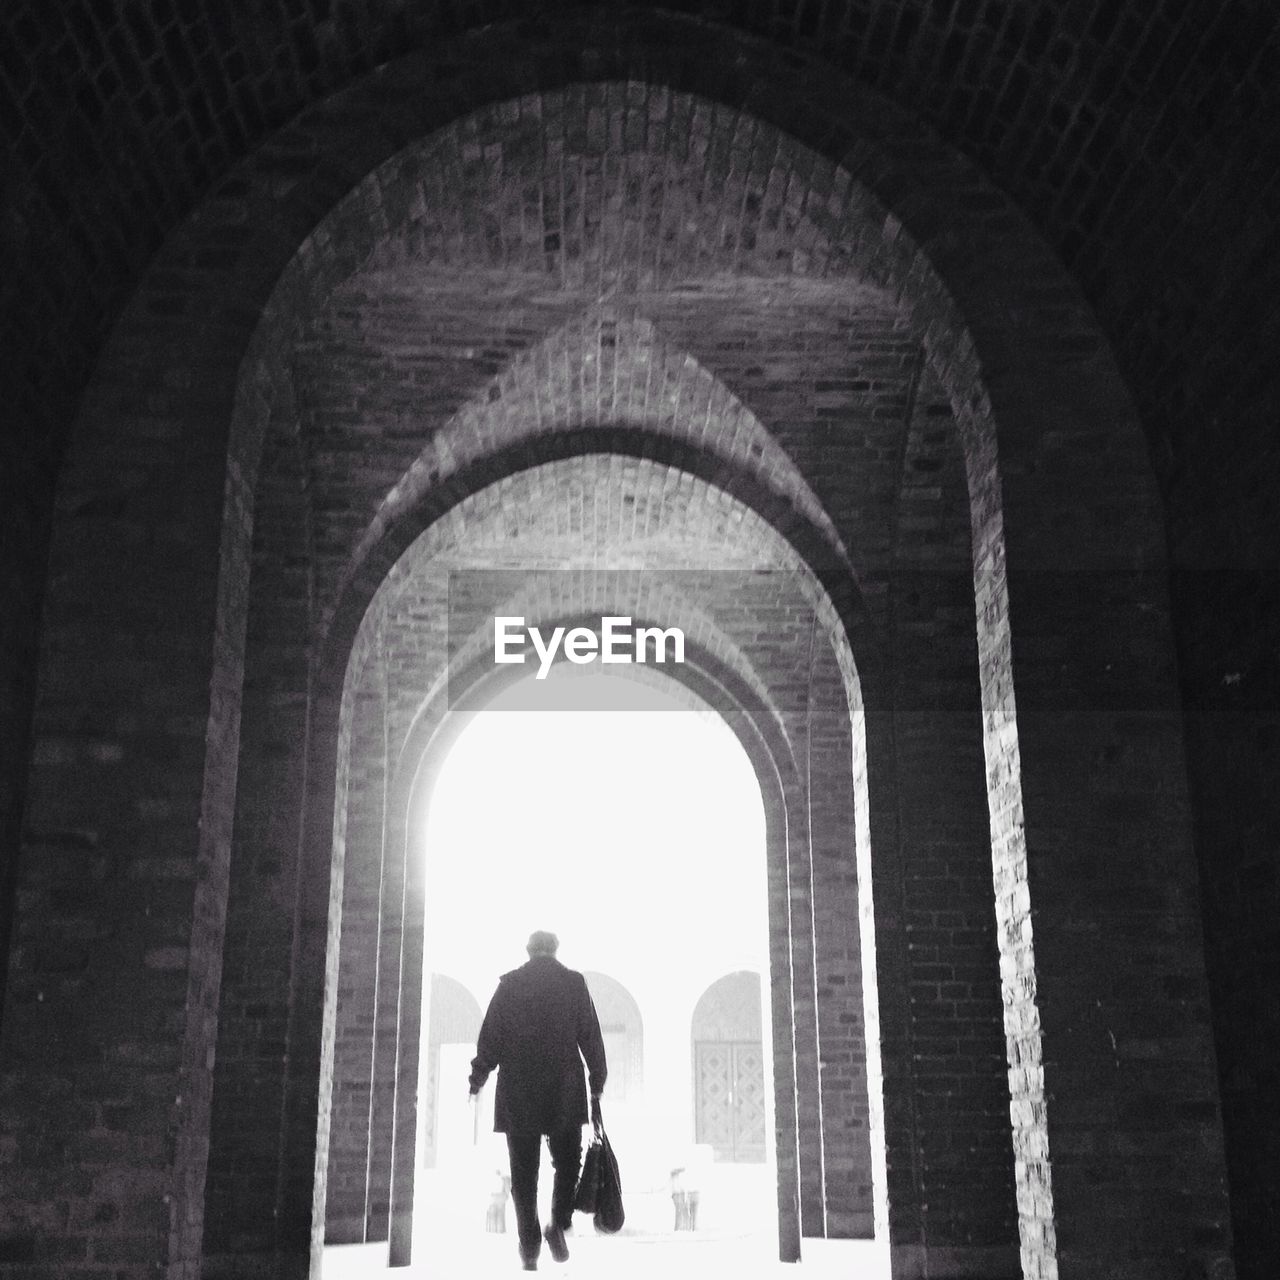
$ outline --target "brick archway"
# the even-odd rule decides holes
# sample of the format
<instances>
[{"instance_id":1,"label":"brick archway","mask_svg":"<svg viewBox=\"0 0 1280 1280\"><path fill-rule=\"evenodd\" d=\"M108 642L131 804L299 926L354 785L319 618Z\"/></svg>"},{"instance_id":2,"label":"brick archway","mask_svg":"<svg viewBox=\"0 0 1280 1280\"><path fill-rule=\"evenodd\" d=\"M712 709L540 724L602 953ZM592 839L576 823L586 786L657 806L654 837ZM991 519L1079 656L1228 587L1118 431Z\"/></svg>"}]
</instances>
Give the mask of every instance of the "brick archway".
<instances>
[{"instance_id":1,"label":"brick archway","mask_svg":"<svg viewBox=\"0 0 1280 1280\"><path fill-rule=\"evenodd\" d=\"M1200 952L1193 916L1177 900L1193 886L1154 494L1131 407L1090 317L1058 265L996 192L913 123L865 93L806 84L807 67L786 67L731 41L771 91L760 99L707 82L701 89L728 102L705 117L730 147L747 118L812 143L814 193L850 171L861 268L914 326L957 421L968 474L992 829L1010 1019L1010 1079L1018 1124L1026 1268L1051 1271L1056 1254L1048 1182L1045 1078L1059 1073L1053 1098L1067 1142L1054 1161L1058 1218L1076 1233L1061 1247L1088 1269L1127 1239L1119 1220L1098 1231L1090 1138L1130 1123L1129 1099L1149 1096L1158 1083L1140 1053L1125 1057L1107 1115L1098 1119L1078 1067L1118 1029L1132 1041L1144 1021L1141 993L1110 984L1160 922L1160 961ZM44 681L31 792L32 830L54 830L69 807L91 813L96 839L146 879L182 864L164 946L105 952L92 989L43 965L44 1009L23 1008L5 1023L6 1045L52 1046L85 1019L121 1026L139 981L182 1028L179 1057L162 1068L177 1098L172 1159L126 1136L122 1159L171 1210L165 1230L141 1207L119 1231L179 1269L198 1265L205 1162L237 766L245 601L261 436L270 413L281 414L269 325L256 322L288 301L271 293L313 224L407 142L461 114L470 99L413 105L425 55L311 113L248 163L174 239L117 330L84 405L61 491ZM127 768L109 755L67 761L56 745L69 730L60 693L76 660L58 652L59 637L81 625L128 651L172 656L162 687L151 691L139 663L119 662L98 692L105 705L133 705L148 696L158 728L125 727ZM1063 788L1089 788L1078 761L1104 757L1117 723L1136 708L1149 735L1160 810L1126 783L1126 805L1099 806L1083 836ZM1220 1141L1209 1044L1169 998L1170 1050L1185 1067L1183 1094L1161 1092L1169 1117L1195 1107L1208 1166L1218 1160ZM1222 1233L1199 1245L1192 1227L1170 1219L1160 1161L1142 1192L1132 1190L1109 1161L1103 1184L1136 1213L1167 1228L1142 1244L1146 1258L1223 1257ZM626 46L585 39L581 61L547 75L549 90L601 68L639 83L671 80L638 32ZM297 888L292 965L318 973L316 921L328 902L316 885ZM1106 867L1084 855L1099 847L1138 867L1132 883L1171 883L1172 903L1138 887L1132 904L1108 898ZM76 928L39 871L23 873L41 905L32 927ZM105 911L119 912L110 928L152 934L121 881ZM918 1266L932 1248L926 1223L902 1222L902 1267ZM106 1076L63 1064L50 1077L64 1085L102 1092ZM40 1190L20 1187L11 1212L24 1230L39 1217ZM1055 1014L1053 1060L1042 1061L1038 999ZM1075 473L1088 482L1088 519L1078 517L1079 488L1056 489L1050 478ZM298 1225L290 1218L266 1251L296 1257ZM382 118L350 111L362 96L407 106ZM1221 1201L1210 1173L1196 1211L1206 1221ZM314 1065L297 1044L289 1060L299 1089ZM1038 939L1049 929L1050 952L1030 956L1033 888ZM348 159L337 170L312 148L317 135ZM19 1054L4 1087L21 1090L30 1065ZM1063 735L1065 691L1086 695ZM123 494L107 491L119 463L135 478ZM150 763L159 754L181 764L157 782ZM101 1159L73 1138L70 1156L96 1168ZM171 318L176 266L185 316ZM1080 956L1080 931L1097 935L1090 959ZM19 933L22 953L37 954L40 939ZM870 828L893 829L892 817L873 811ZM1132 838L1133 811L1154 838ZM170 622L155 642L157 611ZM1140 1125L1127 1136L1147 1151ZM163 816L139 828L139 812Z\"/></svg>"},{"instance_id":2,"label":"brick archway","mask_svg":"<svg viewBox=\"0 0 1280 1280\"><path fill-rule=\"evenodd\" d=\"M649 494L663 503L649 520L656 534L645 583L666 566L692 565L673 576L695 577L697 568L725 555L723 576L742 586L731 567L776 564L789 581L804 572L803 564L768 525L749 510L728 521L737 504L706 485L649 461L596 455L571 458L527 470L480 491L431 523L396 565L367 609L347 667L338 761L340 818L358 812L348 758L358 739L360 673L367 668L395 671L394 684L406 685L406 666L394 656L407 644L422 703L399 711L387 783L372 782L386 813L383 867L394 864L396 871L372 873L382 884L404 885L404 903L394 900L383 916L406 921L403 934L393 925L405 986L388 988L389 1008L399 1009L399 1061L386 1063L385 1091L408 1088L416 1077L423 885L401 869L421 862L404 833L420 826L399 816L413 808L427 758L438 759L443 748L436 739L448 717L448 699L491 666L485 661L449 668L449 685L440 678L446 660L441 630L442 596L428 584L432 563L506 563L523 538L530 541L523 557L561 557L566 565L593 560L593 518L558 543L547 543L545 529L567 529L556 513L573 495L579 474L593 477L577 492L596 493L615 521L633 495ZM868 1132L881 1112L878 1102L868 1112L866 1076L860 1067L837 1086L864 1119L860 1135L828 1138L826 1157L821 1133L823 1096L817 1073L820 1053L862 1052L840 1044L852 1029L831 1013L831 1026L820 1035L814 999L815 945L831 947L830 939L817 939L807 904L792 922L786 903L795 892L806 905L814 893L805 781L796 762L794 690L779 706L715 615L724 608L706 599L702 623L667 605L664 622L689 621L689 646L698 659L682 677L727 718L736 731L762 743L751 755L765 793L779 797L770 809L771 893L773 900L779 1122L790 1136L779 1135L779 1201L783 1246L793 1258L800 1252L798 1206L803 1206L811 1235L826 1212L824 1185L828 1160L852 1161L859 1169L865 1203L857 1211L865 1231L870 1231L873 1196ZM397 1106L394 1142L388 1112L372 1143L382 1151L382 1170L396 1169L390 1219L393 1258L406 1262L412 1206L413 1113L411 1105ZM658 605L662 599L639 581L625 572L606 574L597 601L554 590L524 592L524 605L533 619L564 620L564 608L605 607L642 615L645 600ZM853 794L850 708L833 648L828 659L846 724L842 762L846 789ZM850 996L861 1024L862 987L857 954L838 961L833 951L827 963L829 973L849 965ZM330 983L326 1043L343 1043L347 1035ZM758 632L765 614L737 602L738 627ZM351 890L363 873L342 872L343 821L338 822L339 873ZM846 809L843 836L831 835L848 850L854 840L852 814ZM858 916L852 877L838 892L850 894L843 913ZM530 511L528 524L509 532L507 512ZM426 646L423 621L436 614L434 650ZM314 845L314 859L327 859L330 847L322 839ZM822 626L840 627L828 602ZM625 561L627 543L606 539ZM458 663L468 662L469 645L456 648ZM814 580L812 613L818 614L820 590ZM797 1125L792 1101L798 1089L802 1103ZM794 1048L793 1036L809 1037L810 1047ZM863 878L857 891L869 897L870 879ZM367 953L368 942L357 941L353 954ZM324 1155L320 1156L318 1185L323 1186ZM329 1080L331 1067L323 1066L320 1079ZM307 878L320 879L318 864ZM705 595L708 574L699 583ZM792 643L807 644L802 633ZM870 929L869 904L863 914Z\"/></svg>"}]
</instances>

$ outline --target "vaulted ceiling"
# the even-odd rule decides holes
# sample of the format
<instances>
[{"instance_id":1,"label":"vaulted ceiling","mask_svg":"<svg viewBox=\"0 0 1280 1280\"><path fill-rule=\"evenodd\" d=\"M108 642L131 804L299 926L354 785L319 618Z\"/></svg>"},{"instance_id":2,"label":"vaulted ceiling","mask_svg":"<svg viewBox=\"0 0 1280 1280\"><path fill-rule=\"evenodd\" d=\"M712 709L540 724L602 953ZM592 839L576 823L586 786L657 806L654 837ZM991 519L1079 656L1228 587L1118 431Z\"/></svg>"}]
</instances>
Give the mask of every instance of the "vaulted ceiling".
<instances>
[{"instance_id":1,"label":"vaulted ceiling","mask_svg":"<svg viewBox=\"0 0 1280 1280\"><path fill-rule=\"evenodd\" d=\"M845 73L921 116L1014 198L1082 282L1137 396L1167 497L1181 510L1220 508L1233 487L1202 491L1213 452L1253 452L1272 425L1280 288L1276 214L1280 193L1274 147L1280 48L1275 7L1245 0L1180 3L1018 0L693 0L664 6L629 5L626 14L690 60L713 50L720 30ZM497 23L511 24L499 47L525 66L532 86L616 8L607 4L366 0L158 0L154 3L14 0L0 19L0 135L11 152L4 168L0 242L3 370L10 429L22 437L24 459L46 477L56 465L69 414L110 322L159 243L220 176L280 124L378 66L412 50L455 48L457 64L476 57L471 34Z\"/></svg>"}]
</instances>

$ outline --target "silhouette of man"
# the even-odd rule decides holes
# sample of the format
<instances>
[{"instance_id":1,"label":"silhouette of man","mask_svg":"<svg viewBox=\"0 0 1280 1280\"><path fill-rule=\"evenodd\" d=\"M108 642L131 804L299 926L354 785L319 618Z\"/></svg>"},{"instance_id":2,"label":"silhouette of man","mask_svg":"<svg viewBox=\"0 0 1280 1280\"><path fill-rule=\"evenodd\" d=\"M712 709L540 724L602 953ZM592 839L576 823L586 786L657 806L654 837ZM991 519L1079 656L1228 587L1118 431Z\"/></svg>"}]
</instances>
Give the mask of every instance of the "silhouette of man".
<instances>
[{"instance_id":1,"label":"silhouette of man","mask_svg":"<svg viewBox=\"0 0 1280 1280\"><path fill-rule=\"evenodd\" d=\"M505 1133L510 1157L511 1191L516 1213L520 1254L525 1270L535 1270L544 1236L555 1261L562 1262L569 1256L565 1233L572 1225L573 1204L582 1156L582 1127L589 1119L584 1057L589 1076L592 1118L599 1115L599 1100L608 1074L599 1020L582 974L561 964L555 957L559 942L554 934L538 930L527 941L528 963L502 976L482 1023L470 1077L470 1093L474 1099L495 1067L498 1071L495 1100L494 1132ZM551 1220L540 1233L536 1208L542 1135L547 1135L554 1171Z\"/></svg>"}]
</instances>

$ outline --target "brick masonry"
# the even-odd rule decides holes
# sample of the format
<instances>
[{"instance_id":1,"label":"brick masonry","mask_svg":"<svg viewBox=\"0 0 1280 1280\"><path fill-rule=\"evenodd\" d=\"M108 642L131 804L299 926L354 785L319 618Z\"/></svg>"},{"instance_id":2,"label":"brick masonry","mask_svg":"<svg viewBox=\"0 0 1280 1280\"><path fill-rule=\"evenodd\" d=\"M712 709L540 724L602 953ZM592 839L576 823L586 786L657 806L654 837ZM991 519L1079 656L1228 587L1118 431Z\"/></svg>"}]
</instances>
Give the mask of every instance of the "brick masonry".
<instances>
[{"instance_id":1,"label":"brick masonry","mask_svg":"<svg viewBox=\"0 0 1280 1280\"><path fill-rule=\"evenodd\" d=\"M827 165L790 153L781 209L818 210L744 250L698 222L649 276L627 277L627 225L580 223L583 266L561 272L570 289L617 280L633 290L729 269L769 296L777 281L868 277L903 330L901 364L928 363L958 420L973 520L988 777L1006 973L1025 1273L1046 1275L1055 1251L1086 1275L1118 1241L1131 1275L1176 1255L1220 1267L1228 1241L1215 1162L1215 1085L1204 1039L1205 1002L1166 617L1158 514L1131 408L1078 296L990 187L874 98L860 116L818 76L788 101L802 73L770 62L758 114L818 145ZM298 286L282 281L237 392L234 381L249 332L301 232L397 146L385 134L359 142L364 122L395 119L407 142L431 120L388 107L417 83L410 74L378 80L379 116L317 114L285 134L173 241L104 353L64 470L50 590L15 957L3 1029L4 1108L22 1177L2 1225L8 1258L31 1274L89 1274L104 1263L139 1276L163 1256L173 1275L194 1274L203 1222L205 1153L222 970L222 919L235 870L232 829L237 768L250 518L271 519L257 459L266 417L288 421L279 371L296 335L279 317L306 314L360 262L349 240L312 237L337 266L317 291L307 252ZM332 617L313 701L310 794L299 805L304 848L330 846L339 730L329 673L354 633L355 612L416 526L511 465L477 466L380 529L376 503L357 521L324 480L324 442L313 441L315 625ZM825 454L805 457L820 429L787 429L797 405L769 407L747 368L719 370L699 352L699 360L781 442L871 587L880 560L875 407L824 405L862 428ZM283 1083L285 1206L310 1191L307 1097L323 1059L316 1037L328 887L304 881L284 890L295 925L290 963L303 980L285 1017L291 1051ZM866 690L869 843L878 850L907 831L883 749L893 684L877 677ZM734 476L831 566L831 536L776 471L740 467L689 435L704 471ZM665 100L632 88L574 98L587 154ZM709 145L681 162L735 190L720 160L761 137L739 113L706 111L689 135ZM76 1178L65 1180L51 1153L60 1139L12 1101L20 1086L56 1102L72 1092L93 1112L64 1110ZM955 1245L956 1217L899 1228L901 1269ZM463 242L457 258L518 273L522 237ZM1060 1239L1049 1230L1042 1070L1062 1119L1060 1149L1050 1146ZM888 390L883 448L895 456L911 418ZM1164 982L1159 995L1103 977L1129 973L1136 953ZM1111 1106L1100 1113L1087 1106L1108 1045L1113 1046ZM480 353L461 378L479 390L510 358ZM885 1061L886 1134L894 1097L925 1098ZM287 1213L274 1246L286 1270L296 1258L298 1219ZM817 326L804 366L830 341L831 321L797 305ZM41 24L23 14L17 63L40 43ZM918 989L886 955L881 990ZM103 888L91 903L74 897L82 863ZM864 683L872 679L858 619L848 618ZM1138 1204L1160 1205L1146 1233L1128 1231ZM345 129L345 174L320 162ZM1220 734L1227 703L1207 700L1202 724ZM418 456L413 450L379 475L383 493ZM1245 1195L1246 1219L1265 1235L1265 1206ZM1181 1140L1201 1151L1202 1177L1189 1178ZM1095 1216L1098 1174L1119 1217ZM1231 1096L1246 1110L1260 1089L1246 1080ZM378 554L350 563L366 527ZM837 160L858 169L863 185L842 186ZM868 330L844 347L879 356ZM865 474L866 495L828 487ZM1080 983L1082 935L1097 963ZM413 110L459 115L456 98ZM122 1035L126 1007L150 1012ZM1082 846L1079 796L1093 800ZM852 200L836 212L806 192ZM567 262L574 243L566 227L555 250ZM18 657L15 701L31 681ZM951 863L942 851L931 862L944 883ZM38 1086L26 1055L41 1055ZM107 1180L124 1198L101 1201ZM32 295L52 297L52 275Z\"/></svg>"}]
</instances>

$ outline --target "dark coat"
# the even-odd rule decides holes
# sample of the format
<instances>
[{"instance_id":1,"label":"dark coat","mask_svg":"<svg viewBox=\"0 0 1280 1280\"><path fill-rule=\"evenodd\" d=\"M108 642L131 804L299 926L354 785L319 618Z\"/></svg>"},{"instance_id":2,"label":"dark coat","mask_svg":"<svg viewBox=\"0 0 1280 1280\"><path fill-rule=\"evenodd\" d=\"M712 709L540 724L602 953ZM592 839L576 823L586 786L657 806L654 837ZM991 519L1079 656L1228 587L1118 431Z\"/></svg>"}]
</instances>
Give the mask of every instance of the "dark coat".
<instances>
[{"instance_id":1,"label":"dark coat","mask_svg":"<svg viewBox=\"0 0 1280 1280\"><path fill-rule=\"evenodd\" d=\"M599 1021L583 975L547 955L537 955L521 967L503 975L482 1022L470 1078L471 1092L477 1092L496 1067L498 1071L495 1101L494 1131L510 1133L554 1133L589 1120L584 1058L589 1069L592 1095L602 1093L608 1073Z\"/></svg>"}]
</instances>

